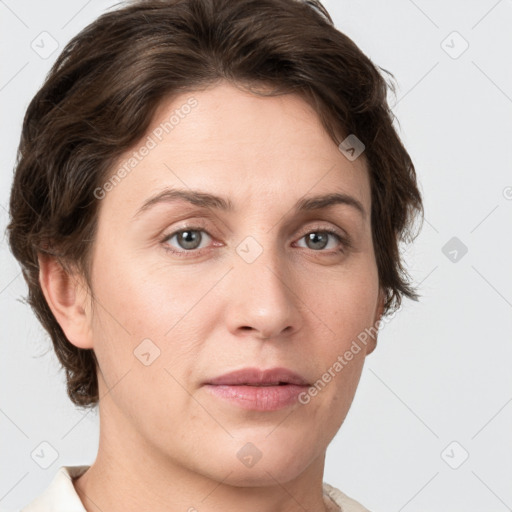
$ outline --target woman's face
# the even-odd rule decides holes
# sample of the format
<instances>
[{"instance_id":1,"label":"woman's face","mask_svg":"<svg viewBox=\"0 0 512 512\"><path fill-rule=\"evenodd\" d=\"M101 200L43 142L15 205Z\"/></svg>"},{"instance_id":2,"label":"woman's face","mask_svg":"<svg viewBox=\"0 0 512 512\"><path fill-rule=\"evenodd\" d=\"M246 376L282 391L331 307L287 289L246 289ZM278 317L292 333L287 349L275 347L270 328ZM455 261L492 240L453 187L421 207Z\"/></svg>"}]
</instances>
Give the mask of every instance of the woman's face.
<instances>
[{"instance_id":1,"label":"woman's face","mask_svg":"<svg viewBox=\"0 0 512 512\"><path fill-rule=\"evenodd\" d=\"M159 460L228 483L244 485L285 482L323 464L325 450L343 422L353 399L366 354L374 348L370 338L348 362L344 356L360 333L379 320L382 305L371 233L371 200L369 179L363 156L350 161L329 138L314 111L296 95L261 98L223 83L200 92L183 94L161 105L147 136L121 159L114 172L126 164L122 179L104 187L93 254L92 284L95 297L89 342L99 360L100 414L104 435L112 434L112 446L142 446ZM311 385L320 380L324 384L310 395L307 387L269 386L219 387L204 384L231 371L248 368L269 369L288 368ZM351 199L321 207L307 199L341 193ZM167 195L146 203L165 191L180 191L195 199ZM117 456L129 458L129 450ZM238 399L224 396L231 391Z\"/></svg>"}]
</instances>

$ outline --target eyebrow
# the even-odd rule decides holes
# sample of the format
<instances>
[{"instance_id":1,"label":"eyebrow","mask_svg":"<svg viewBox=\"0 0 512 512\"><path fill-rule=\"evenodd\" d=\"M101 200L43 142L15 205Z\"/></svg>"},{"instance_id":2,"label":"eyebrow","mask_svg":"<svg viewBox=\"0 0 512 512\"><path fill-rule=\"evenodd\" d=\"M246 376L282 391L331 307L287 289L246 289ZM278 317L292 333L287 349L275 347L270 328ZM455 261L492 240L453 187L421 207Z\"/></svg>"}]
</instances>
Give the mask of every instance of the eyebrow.
<instances>
[{"instance_id":1,"label":"eyebrow","mask_svg":"<svg viewBox=\"0 0 512 512\"><path fill-rule=\"evenodd\" d=\"M166 189L147 199L134 215L135 218L159 203L173 203L177 201L185 201L199 207L210 209L215 209L230 212L234 211L234 205L228 198L224 198L216 195L195 190L170 189ZM319 195L302 198L295 204L294 208L296 212L305 211L313 211L327 208L337 204L344 204L353 208L359 212L364 220L366 217L366 212L361 202L352 196L342 193L331 193L329 194Z\"/></svg>"}]
</instances>

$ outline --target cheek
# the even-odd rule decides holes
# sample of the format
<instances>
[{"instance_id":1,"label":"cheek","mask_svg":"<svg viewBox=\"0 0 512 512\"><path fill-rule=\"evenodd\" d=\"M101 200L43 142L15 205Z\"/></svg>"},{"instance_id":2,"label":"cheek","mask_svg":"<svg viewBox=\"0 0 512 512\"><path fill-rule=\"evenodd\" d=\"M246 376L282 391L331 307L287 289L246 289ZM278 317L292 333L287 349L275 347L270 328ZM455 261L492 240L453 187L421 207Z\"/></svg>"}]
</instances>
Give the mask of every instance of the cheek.
<instances>
[{"instance_id":1,"label":"cheek","mask_svg":"<svg viewBox=\"0 0 512 512\"><path fill-rule=\"evenodd\" d=\"M315 360L315 365L319 372L311 389L309 409L310 414L325 425L323 436L328 440L335 434L344 420L354 398L366 356L367 345L364 338L365 330L372 325L377 293L377 285L370 280L347 280L339 283L333 283L331 287L323 290L318 303L318 316L324 321L317 331L321 329L325 336L318 337L316 346L311 358Z\"/></svg>"},{"instance_id":2,"label":"cheek","mask_svg":"<svg viewBox=\"0 0 512 512\"><path fill-rule=\"evenodd\" d=\"M370 262L348 268L327 281L323 281L310 298L311 302L314 306L314 311L325 323L329 330L331 338L335 340L335 344L341 347L348 341L355 338L375 321L374 317L378 296L378 277L376 269Z\"/></svg>"},{"instance_id":3,"label":"cheek","mask_svg":"<svg viewBox=\"0 0 512 512\"><path fill-rule=\"evenodd\" d=\"M95 350L106 388L111 389L107 399L128 415L135 428L146 438L163 445L170 451L173 440L185 437L183 416L199 421L194 427L206 431L216 427L212 419L202 410L186 391L187 377L196 360L204 334L198 331L198 327L206 323L208 305L197 301L213 286L214 281L196 281L177 271L170 275L169 269L150 267L121 256L113 265L114 258L97 266L96 271L97 295L98 299L95 310ZM156 439L160 432L165 435L165 441ZM195 313L187 316L188 311Z\"/></svg>"},{"instance_id":4,"label":"cheek","mask_svg":"<svg viewBox=\"0 0 512 512\"><path fill-rule=\"evenodd\" d=\"M324 386L330 390L324 395L326 400L331 402L336 411L343 411L351 402L359 381L367 350L371 345L367 332L374 324L374 317L378 294L378 279L376 269L369 264L355 269L321 287L321 292L317 293L315 299L316 309L314 313L322 320L321 329L325 336L321 337L317 346L318 366L324 373L318 376L320 380L318 387Z\"/></svg>"},{"instance_id":5,"label":"cheek","mask_svg":"<svg viewBox=\"0 0 512 512\"><path fill-rule=\"evenodd\" d=\"M95 352L109 382L121 377L128 369L140 371L144 360L151 360L151 372L145 367L144 386L149 382L145 378L153 379L152 374L159 372L164 376L165 369L180 373L192 364L210 328L209 318L212 318L213 294L207 295L218 280L218 273L202 277L185 272L177 266L173 270L161 263L151 264L122 254L114 255L98 258L94 276L96 299L93 330L95 341Z\"/></svg>"},{"instance_id":6,"label":"cheek","mask_svg":"<svg viewBox=\"0 0 512 512\"><path fill-rule=\"evenodd\" d=\"M136 255L111 253L110 257L106 256L100 260L95 269L96 296L105 306L102 312L107 321L115 330L124 329L125 334L136 338L152 336L162 338L172 327L178 318L182 318L190 308L189 304L200 292L197 280L192 280L177 269L172 273L168 267L161 265L157 266Z\"/></svg>"}]
</instances>

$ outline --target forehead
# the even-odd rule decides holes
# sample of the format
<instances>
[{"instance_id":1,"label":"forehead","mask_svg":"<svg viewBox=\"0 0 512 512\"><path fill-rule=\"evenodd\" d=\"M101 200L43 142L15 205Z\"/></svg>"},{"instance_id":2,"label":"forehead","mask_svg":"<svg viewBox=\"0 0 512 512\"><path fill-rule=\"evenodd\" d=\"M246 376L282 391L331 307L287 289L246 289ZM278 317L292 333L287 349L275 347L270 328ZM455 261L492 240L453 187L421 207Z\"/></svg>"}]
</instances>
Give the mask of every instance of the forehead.
<instances>
[{"instance_id":1,"label":"forehead","mask_svg":"<svg viewBox=\"0 0 512 512\"><path fill-rule=\"evenodd\" d=\"M295 202L306 194L343 193L356 197L370 211L370 189L364 155L351 162L347 159L326 132L317 114L303 98L294 94L275 96L260 96L242 90L229 84L223 83L204 90L186 93L162 101L145 136L119 159L112 173L124 168L123 176L107 194L101 209L112 208L119 212L136 212L145 200L166 187L175 187L209 191L215 194L229 197L235 208L264 207L287 208L289 201Z\"/></svg>"}]
</instances>

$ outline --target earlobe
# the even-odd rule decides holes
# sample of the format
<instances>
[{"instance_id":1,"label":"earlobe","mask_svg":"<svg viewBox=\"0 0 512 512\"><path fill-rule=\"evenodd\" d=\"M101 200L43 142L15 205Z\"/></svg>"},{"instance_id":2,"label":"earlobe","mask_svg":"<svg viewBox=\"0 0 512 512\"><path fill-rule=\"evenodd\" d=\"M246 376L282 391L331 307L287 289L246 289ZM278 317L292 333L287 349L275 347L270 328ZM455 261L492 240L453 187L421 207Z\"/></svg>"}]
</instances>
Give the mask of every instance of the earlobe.
<instances>
[{"instance_id":1,"label":"earlobe","mask_svg":"<svg viewBox=\"0 0 512 512\"><path fill-rule=\"evenodd\" d=\"M46 300L52 312L67 338L74 345L83 349L93 349L93 344L90 329L90 308L87 303L88 293L82 277L67 272L55 257L44 254L38 254L39 268L39 281Z\"/></svg>"}]
</instances>

